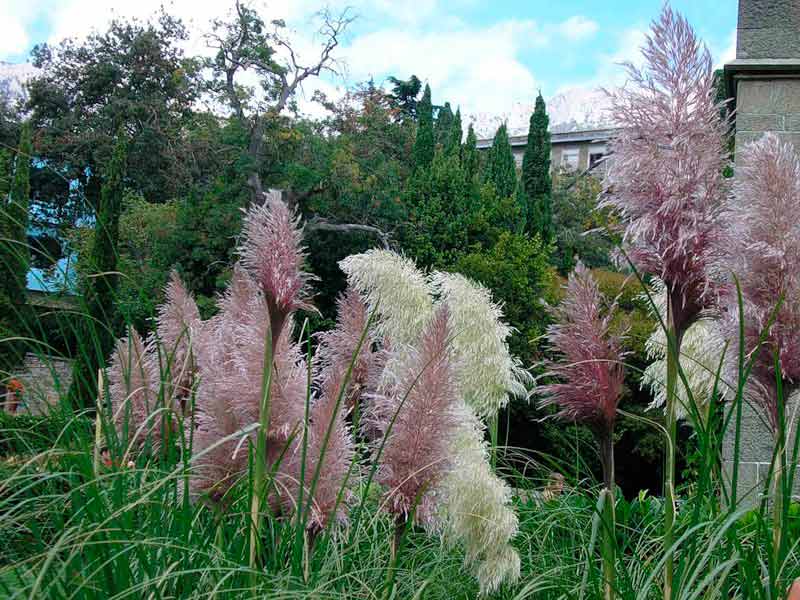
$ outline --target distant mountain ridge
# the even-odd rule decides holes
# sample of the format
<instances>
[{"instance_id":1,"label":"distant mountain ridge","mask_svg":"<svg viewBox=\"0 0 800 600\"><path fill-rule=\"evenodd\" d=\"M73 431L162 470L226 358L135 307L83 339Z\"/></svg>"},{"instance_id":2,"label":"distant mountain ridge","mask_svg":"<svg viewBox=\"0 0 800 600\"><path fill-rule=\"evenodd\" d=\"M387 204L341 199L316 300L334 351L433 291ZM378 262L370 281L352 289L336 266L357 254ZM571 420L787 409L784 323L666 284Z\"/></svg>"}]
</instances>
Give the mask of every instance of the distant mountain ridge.
<instances>
[{"instance_id":1,"label":"distant mountain ridge","mask_svg":"<svg viewBox=\"0 0 800 600\"><path fill-rule=\"evenodd\" d=\"M550 117L550 129L552 133L564 133L614 127L607 114L609 102L605 92L598 88L576 88L567 89L547 100L547 110ZM515 102L510 111L503 113L477 113L466 116L466 122L472 124L479 139L492 138L497 129L503 122L507 123L510 135L527 135L529 118L533 110L534 102L533 97L529 103ZM29 63L11 63L0 61L0 99L4 98L11 102L28 99L25 83L38 74L40 70Z\"/></svg>"},{"instance_id":2,"label":"distant mountain ridge","mask_svg":"<svg viewBox=\"0 0 800 600\"><path fill-rule=\"evenodd\" d=\"M614 125L608 115L610 104L606 94L601 88L569 88L545 101L550 119L550 133L566 133L570 132L612 128ZM488 139L493 137L496 131L503 122L507 124L510 136L527 135L529 122L534 106L534 98L528 103L514 102L510 111L500 114L480 113L469 115L466 120L472 124L479 139Z\"/></svg>"},{"instance_id":3,"label":"distant mountain ridge","mask_svg":"<svg viewBox=\"0 0 800 600\"><path fill-rule=\"evenodd\" d=\"M27 91L25 87L26 82L38 74L39 70L29 63L12 63L0 61L0 99L4 98L11 102L27 99Z\"/></svg>"}]
</instances>

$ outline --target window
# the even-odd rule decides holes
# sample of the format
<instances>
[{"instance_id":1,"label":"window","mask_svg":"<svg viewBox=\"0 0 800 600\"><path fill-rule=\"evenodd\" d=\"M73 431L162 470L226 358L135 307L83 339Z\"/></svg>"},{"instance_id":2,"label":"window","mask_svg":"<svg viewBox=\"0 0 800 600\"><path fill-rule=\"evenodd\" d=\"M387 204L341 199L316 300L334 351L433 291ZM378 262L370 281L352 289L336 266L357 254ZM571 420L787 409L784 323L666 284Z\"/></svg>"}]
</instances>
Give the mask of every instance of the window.
<instances>
[{"instance_id":1,"label":"window","mask_svg":"<svg viewBox=\"0 0 800 600\"><path fill-rule=\"evenodd\" d=\"M601 162L605 156L603 152L594 152L589 154L589 169L591 170L598 166Z\"/></svg>"},{"instance_id":2,"label":"window","mask_svg":"<svg viewBox=\"0 0 800 600\"><path fill-rule=\"evenodd\" d=\"M561 168L565 170L569 170L573 171L578 169L579 157L579 148L567 148L562 151L561 160Z\"/></svg>"}]
</instances>

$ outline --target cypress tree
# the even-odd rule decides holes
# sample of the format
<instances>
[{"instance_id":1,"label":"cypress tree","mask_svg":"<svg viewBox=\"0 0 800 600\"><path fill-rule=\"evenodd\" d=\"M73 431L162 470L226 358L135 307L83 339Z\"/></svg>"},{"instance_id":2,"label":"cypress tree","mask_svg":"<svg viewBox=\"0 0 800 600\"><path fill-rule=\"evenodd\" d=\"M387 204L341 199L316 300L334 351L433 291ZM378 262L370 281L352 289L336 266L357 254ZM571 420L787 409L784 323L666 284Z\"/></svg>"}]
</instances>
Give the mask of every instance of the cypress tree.
<instances>
[{"instance_id":1,"label":"cypress tree","mask_svg":"<svg viewBox=\"0 0 800 600\"><path fill-rule=\"evenodd\" d=\"M479 171L480 163L480 159L477 147L477 139L472 125L470 123L464 147L462 151L461 158L462 166L468 181L476 177Z\"/></svg>"},{"instance_id":2,"label":"cypress tree","mask_svg":"<svg viewBox=\"0 0 800 600\"><path fill-rule=\"evenodd\" d=\"M5 208L8 232L8 268L12 271L9 278L13 287L10 291L18 302L23 301L27 285L27 274L30 267L30 251L27 238L29 217L30 185L30 168L32 152L31 130L30 125L26 122L21 129L19 146L14 166L14 173L9 192L8 201Z\"/></svg>"},{"instance_id":3,"label":"cypress tree","mask_svg":"<svg viewBox=\"0 0 800 600\"><path fill-rule=\"evenodd\" d=\"M437 145L443 148L447 147L449 143L452 125L453 127L454 116L449 102L445 102L444 106L439 109L436 120L435 129L435 139Z\"/></svg>"},{"instance_id":4,"label":"cypress tree","mask_svg":"<svg viewBox=\"0 0 800 600\"><path fill-rule=\"evenodd\" d=\"M96 208L96 222L89 254L90 268L93 276L88 279L84 290L87 316L80 348L73 370L73 377L69 395L74 407L91 406L97 393L97 372L103 365L114 344L114 327L116 318L117 252L119 233L119 220L122 207L127 156L127 146L124 134L120 131L103 179ZM95 180L94 189L98 185L98 175L93 173L91 179Z\"/></svg>"},{"instance_id":5,"label":"cypress tree","mask_svg":"<svg viewBox=\"0 0 800 600\"><path fill-rule=\"evenodd\" d=\"M449 133L444 144L444 150L446 154L460 155L461 142L463 134L460 107L456 112L451 124Z\"/></svg>"},{"instance_id":6,"label":"cypress tree","mask_svg":"<svg viewBox=\"0 0 800 600\"><path fill-rule=\"evenodd\" d=\"M25 333L27 275L30 263L30 250L27 238L30 191L30 165L32 153L31 128L26 122L21 129L18 150L15 158L7 151L0 151L0 338L11 338ZM0 381L4 380L22 361L24 354L24 345L17 341L2 341L0 345Z\"/></svg>"},{"instance_id":7,"label":"cypress tree","mask_svg":"<svg viewBox=\"0 0 800 600\"><path fill-rule=\"evenodd\" d=\"M552 239L553 233L552 206L552 182L550 174L550 168L551 140L549 130L549 121L544 100L540 93L536 99L534 111L530 118L527 142L522 165L522 189L524 197L524 208L530 233L539 233L545 241Z\"/></svg>"},{"instance_id":8,"label":"cypress tree","mask_svg":"<svg viewBox=\"0 0 800 600\"><path fill-rule=\"evenodd\" d=\"M496 133L488 158L486 168L486 181L492 184L500 197L510 197L514 193L517 183L515 162L506 127L503 123Z\"/></svg>"},{"instance_id":9,"label":"cypress tree","mask_svg":"<svg viewBox=\"0 0 800 600\"><path fill-rule=\"evenodd\" d=\"M433 112L430 86L426 84L422 98L417 106L418 125L416 138L413 151L414 165L416 169L429 167L433 159L435 146L433 118Z\"/></svg>"}]
</instances>

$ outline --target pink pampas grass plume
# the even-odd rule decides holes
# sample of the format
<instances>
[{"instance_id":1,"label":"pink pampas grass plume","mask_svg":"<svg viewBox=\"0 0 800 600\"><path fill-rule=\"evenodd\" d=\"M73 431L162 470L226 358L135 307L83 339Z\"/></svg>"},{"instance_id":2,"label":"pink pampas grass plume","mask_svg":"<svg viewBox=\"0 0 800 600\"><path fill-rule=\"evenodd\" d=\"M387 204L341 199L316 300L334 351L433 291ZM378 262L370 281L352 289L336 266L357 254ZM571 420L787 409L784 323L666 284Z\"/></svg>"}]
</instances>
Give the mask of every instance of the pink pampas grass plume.
<instances>
[{"instance_id":1,"label":"pink pampas grass plume","mask_svg":"<svg viewBox=\"0 0 800 600\"><path fill-rule=\"evenodd\" d=\"M459 399L457 392L450 341L449 309L445 304L436 310L433 318L426 328L416 349L410 350L406 359L386 367L399 369L388 381L395 380L394 384L389 383L373 399L372 413L364 416L378 420L372 425L387 438L380 459L377 479L386 489L386 508L400 520L405 520L414 509L416 522L424 524L432 522L436 509L436 490L450 465L450 450L458 421L456 416ZM393 425L390 421L396 413Z\"/></svg>"},{"instance_id":2,"label":"pink pampas grass plume","mask_svg":"<svg viewBox=\"0 0 800 600\"><path fill-rule=\"evenodd\" d=\"M122 435L127 428L127 441L140 444L149 436L156 442L161 439L160 419L151 419L151 414L158 408L158 372L153 359L139 333L135 329L130 328L128 337L117 340L108 373L109 389L113 419L118 433Z\"/></svg>"},{"instance_id":3,"label":"pink pampas grass plume","mask_svg":"<svg viewBox=\"0 0 800 600\"><path fill-rule=\"evenodd\" d=\"M268 309L273 339L280 338L284 324L291 313L299 309L311 310L308 285L313 276L302 270L305 258L299 217L295 215L277 194L270 194L263 205L250 208L245 215L243 231L244 242L240 250L243 265L261 288Z\"/></svg>"},{"instance_id":4,"label":"pink pampas grass plume","mask_svg":"<svg viewBox=\"0 0 800 600\"><path fill-rule=\"evenodd\" d=\"M150 340L151 345L157 347L160 352L161 370L164 375L169 375L169 381L165 388L165 395L175 407L185 414L188 409L197 371L193 348L193 342L198 335L202 324L196 302L185 287L176 271L172 271L165 291L166 301L158 308L156 322L156 336Z\"/></svg>"},{"instance_id":5,"label":"pink pampas grass plume","mask_svg":"<svg viewBox=\"0 0 800 600\"><path fill-rule=\"evenodd\" d=\"M217 302L220 311L202 327L195 349L199 383L196 396L195 429L193 436L193 466L189 484L192 498L206 495L214 501L221 501L227 492L247 470L248 447L243 438L246 434L236 435L250 423L234 410L233 392L230 383L230 374L236 371L235 359L241 347L242 333L255 319L254 313L265 308L256 302L258 287L240 266L236 264L233 276L225 293ZM231 440L221 441L230 436Z\"/></svg>"},{"instance_id":6,"label":"pink pampas grass plume","mask_svg":"<svg viewBox=\"0 0 800 600\"><path fill-rule=\"evenodd\" d=\"M777 355L786 399L800 383L800 224L796 216L800 213L800 159L791 143L783 143L773 134L768 134L740 149L733 197L729 201L723 216L726 234L720 246L720 270L729 277L733 274L739 279L742 293L745 335L745 356L749 357L756 349L761 334L766 330L780 298L782 302L756 359L745 391L763 411L774 431L778 426L777 386L774 360ZM729 380L736 381L739 334L739 310L735 288L730 283L722 299L724 332L734 347L727 353Z\"/></svg>"},{"instance_id":7,"label":"pink pampas grass plume","mask_svg":"<svg viewBox=\"0 0 800 600\"><path fill-rule=\"evenodd\" d=\"M622 128L610 147L613 155L606 181L606 197L602 205L612 207L621 215L628 255L639 270L659 276L667 286L678 336L713 302L708 276L711 249L720 234L718 215L728 190L722 172L728 160L723 138L728 126L720 117L721 105L717 103L712 58L684 18L666 6L652 27L642 51L645 63L641 69L627 63L628 85L610 95L612 105L609 117Z\"/></svg>"},{"instance_id":8,"label":"pink pampas grass plume","mask_svg":"<svg viewBox=\"0 0 800 600\"><path fill-rule=\"evenodd\" d=\"M310 506L306 528L315 533L321 532L331 522L342 524L347 523L347 510L355 497L354 489L359 476L358 469L354 462L356 458L355 447L346 417L347 412L341 392L345 377L345 371L335 371L325 378L319 396L311 406L304 470L302 466L302 438L296 438L294 447L281 474L285 509L291 513L296 511L301 477L304 482L303 507Z\"/></svg>"},{"instance_id":9,"label":"pink pampas grass plume","mask_svg":"<svg viewBox=\"0 0 800 600\"><path fill-rule=\"evenodd\" d=\"M332 330L318 334L319 345L315 358L316 371L323 380L335 376L339 370L343 375L352 364L352 371L345 397L345 404L350 411L362 397L374 385L377 373L382 368L380 351L375 348L377 341L374 331L368 331L369 317L366 304L359 293L349 287L337 301L337 324ZM363 341L359 347L363 335Z\"/></svg>"},{"instance_id":10,"label":"pink pampas grass plume","mask_svg":"<svg viewBox=\"0 0 800 600\"><path fill-rule=\"evenodd\" d=\"M204 494L216 501L221 501L230 488L246 473L248 449L243 439L246 434L240 433L249 423L242 422L236 412L232 410L232 396L224 374L231 366L230 362L203 361L200 370L202 381L197 393L197 410L195 414L195 430L193 434L193 448L192 470L189 483L191 496L195 498Z\"/></svg>"},{"instance_id":11,"label":"pink pampas grass plume","mask_svg":"<svg viewBox=\"0 0 800 600\"><path fill-rule=\"evenodd\" d=\"M369 323L366 305L358 293L349 288L338 300L337 323L333 330L318 334L319 345L315 357L315 374L318 381L319 395L311 407L304 475L304 506L314 486L311 509L307 526L312 531L322 530L331 519L342 523L346 521L346 508L354 497L353 488L358 478L358 471L352 464L355 458L354 444L346 416L374 381L379 352L373 348L374 338L367 330ZM299 495L298 491L302 468L302 438L298 440L287 464L286 497L292 504L289 508L293 511ZM352 364L352 370L345 390L345 378ZM313 479L318 472L316 484Z\"/></svg>"},{"instance_id":12,"label":"pink pampas grass plume","mask_svg":"<svg viewBox=\"0 0 800 600\"><path fill-rule=\"evenodd\" d=\"M538 393L543 396L542 406L554 405L560 410L557 414L560 418L588 425L594 432L600 446L610 441L617 414L617 406L623 390L624 372L620 337L612 334L610 328L615 309L614 304L606 311L602 310L604 302L597 283L587 268L580 263L569 277L564 301L552 310L555 323L548 328L547 337L553 350L560 356L547 362L547 375L556 378L558 382L539 387Z\"/></svg>"}]
</instances>

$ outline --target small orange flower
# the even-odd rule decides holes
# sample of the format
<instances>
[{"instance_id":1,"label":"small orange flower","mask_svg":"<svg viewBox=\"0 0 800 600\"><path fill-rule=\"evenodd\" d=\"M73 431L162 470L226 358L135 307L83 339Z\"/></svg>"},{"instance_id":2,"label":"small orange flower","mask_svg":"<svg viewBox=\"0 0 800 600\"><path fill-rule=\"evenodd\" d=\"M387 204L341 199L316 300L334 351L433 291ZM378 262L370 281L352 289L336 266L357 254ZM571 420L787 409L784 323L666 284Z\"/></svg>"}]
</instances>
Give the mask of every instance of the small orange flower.
<instances>
[{"instance_id":1,"label":"small orange flower","mask_svg":"<svg viewBox=\"0 0 800 600\"><path fill-rule=\"evenodd\" d=\"M7 383L6 387L9 392L13 393L17 396L21 396L22 393L24 393L24 387L23 383L19 380L14 378Z\"/></svg>"}]
</instances>

